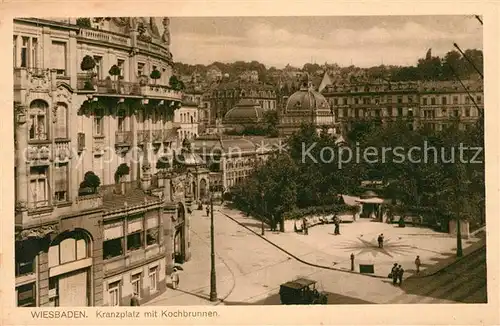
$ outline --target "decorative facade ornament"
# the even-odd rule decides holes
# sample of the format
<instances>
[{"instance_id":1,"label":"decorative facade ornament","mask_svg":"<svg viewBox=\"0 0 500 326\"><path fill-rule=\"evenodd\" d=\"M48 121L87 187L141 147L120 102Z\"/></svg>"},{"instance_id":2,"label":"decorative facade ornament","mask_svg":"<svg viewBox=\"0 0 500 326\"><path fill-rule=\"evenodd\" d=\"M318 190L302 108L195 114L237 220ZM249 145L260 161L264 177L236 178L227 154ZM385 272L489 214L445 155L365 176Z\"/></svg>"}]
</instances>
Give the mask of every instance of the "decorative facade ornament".
<instances>
[{"instance_id":1,"label":"decorative facade ornament","mask_svg":"<svg viewBox=\"0 0 500 326\"><path fill-rule=\"evenodd\" d=\"M27 72L27 76L30 83L29 88L30 91L49 91L50 89L51 84L50 79L50 70L48 69L42 70L38 70L28 69Z\"/></svg>"},{"instance_id":2,"label":"decorative facade ornament","mask_svg":"<svg viewBox=\"0 0 500 326\"><path fill-rule=\"evenodd\" d=\"M17 234L16 235L16 240L24 240L30 238L43 238L52 233L57 233L58 231L58 226L56 225L50 225L48 226L43 226L31 229L23 230Z\"/></svg>"},{"instance_id":3,"label":"decorative facade ornament","mask_svg":"<svg viewBox=\"0 0 500 326\"><path fill-rule=\"evenodd\" d=\"M163 35L162 36L162 40L166 45L170 45L170 32L169 28L170 20L168 17L164 17L163 21L162 22L164 29Z\"/></svg>"}]
</instances>

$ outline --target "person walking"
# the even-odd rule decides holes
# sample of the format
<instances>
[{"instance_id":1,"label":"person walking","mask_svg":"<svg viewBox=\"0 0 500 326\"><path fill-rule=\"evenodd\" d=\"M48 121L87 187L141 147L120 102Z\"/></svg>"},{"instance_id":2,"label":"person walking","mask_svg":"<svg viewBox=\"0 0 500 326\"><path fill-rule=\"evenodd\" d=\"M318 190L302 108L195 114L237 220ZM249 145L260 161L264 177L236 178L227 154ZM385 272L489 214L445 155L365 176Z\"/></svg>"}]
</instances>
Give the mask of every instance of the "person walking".
<instances>
[{"instance_id":1,"label":"person walking","mask_svg":"<svg viewBox=\"0 0 500 326\"><path fill-rule=\"evenodd\" d=\"M397 274L399 285L402 285L403 280L404 270L400 264L398 267Z\"/></svg>"},{"instance_id":2,"label":"person walking","mask_svg":"<svg viewBox=\"0 0 500 326\"><path fill-rule=\"evenodd\" d=\"M207 204L206 209L207 218L209 216L210 210L209 206Z\"/></svg>"},{"instance_id":3,"label":"person walking","mask_svg":"<svg viewBox=\"0 0 500 326\"><path fill-rule=\"evenodd\" d=\"M417 274L421 272L420 271L421 262L419 257L418 254L415 260L416 272Z\"/></svg>"},{"instance_id":4,"label":"person walking","mask_svg":"<svg viewBox=\"0 0 500 326\"><path fill-rule=\"evenodd\" d=\"M335 229L334 234L336 235L340 235L340 219L335 215L334 219Z\"/></svg>"},{"instance_id":5,"label":"person walking","mask_svg":"<svg viewBox=\"0 0 500 326\"><path fill-rule=\"evenodd\" d=\"M171 275L172 287L173 289L177 289L177 288L179 284L179 275L177 271L177 268L174 267L174 269Z\"/></svg>"},{"instance_id":6,"label":"person walking","mask_svg":"<svg viewBox=\"0 0 500 326\"><path fill-rule=\"evenodd\" d=\"M378 246L379 248L383 248L384 236L385 235L381 234L378 237Z\"/></svg>"},{"instance_id":7,"label":"person walking","mask_svg":"<svg viewBox=\"0 0 500 326\"><path fill-rule=\"evenodd\" d=\"M392 268L391 273L389 274L393 281L393 285L395 285L397 284L398 276L398 265L399 264L395 263Z\"/></svg>"},{"instance_id":8,"label":"person walking","mask_svg":"<svg viewBox=\"0 0 500 326\"><path fill-rule=\"evenodd\" d=\"M130 303L131 306L140 306L138 294L137 292L134 292L131 298Z\"/></svg>"},{"instance_id":9,"label":"person walking","mask_svg":"<svg viewBox=\"0 0 500 326\"><path fill-rule=\"evenodd\" d=\"M303 222L303 231L305 235L308 235L308 230L307 221L304 217Z\"/></svg>"}]
</instances>

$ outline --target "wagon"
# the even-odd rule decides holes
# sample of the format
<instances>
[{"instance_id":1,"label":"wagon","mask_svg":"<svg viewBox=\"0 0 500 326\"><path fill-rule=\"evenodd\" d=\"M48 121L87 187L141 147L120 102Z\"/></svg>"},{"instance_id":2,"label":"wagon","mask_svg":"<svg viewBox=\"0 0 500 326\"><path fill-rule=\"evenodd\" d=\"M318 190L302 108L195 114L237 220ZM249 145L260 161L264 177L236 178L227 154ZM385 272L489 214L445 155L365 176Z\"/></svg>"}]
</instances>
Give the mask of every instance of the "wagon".
<instances>
[{"instance_id":1,"label":"wagon","mask_svg":"<svg viewBox=\"0 0 500 326\"><path fill-rule=\"evenodd\" d=\"M298 279L281 284L279 293L281 303L286 305L291 304L298 305L321 304L327 304L327 295L318 291L316 288L316 281L304 278L298 278Z\"/></svg>"}]
</instances>

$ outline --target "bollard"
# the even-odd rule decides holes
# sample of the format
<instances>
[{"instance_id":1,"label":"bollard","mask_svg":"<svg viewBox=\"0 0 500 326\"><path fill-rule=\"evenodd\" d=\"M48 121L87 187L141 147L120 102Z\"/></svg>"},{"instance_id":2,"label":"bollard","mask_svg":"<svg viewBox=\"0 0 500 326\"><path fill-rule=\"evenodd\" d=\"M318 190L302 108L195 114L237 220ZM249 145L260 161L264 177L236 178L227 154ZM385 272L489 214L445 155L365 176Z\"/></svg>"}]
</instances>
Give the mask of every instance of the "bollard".
<instances>
[{"instance_id":1,"label":"bollard","mask_svg":"<svg viewBox=\"0 0 500 326\"><path fill-rule=\"evenodd\" d=\"M354 258L355 258L354 254L352 254L350 255L351 263L351 271L354 271Z\"/></svg>"}]
</instances>

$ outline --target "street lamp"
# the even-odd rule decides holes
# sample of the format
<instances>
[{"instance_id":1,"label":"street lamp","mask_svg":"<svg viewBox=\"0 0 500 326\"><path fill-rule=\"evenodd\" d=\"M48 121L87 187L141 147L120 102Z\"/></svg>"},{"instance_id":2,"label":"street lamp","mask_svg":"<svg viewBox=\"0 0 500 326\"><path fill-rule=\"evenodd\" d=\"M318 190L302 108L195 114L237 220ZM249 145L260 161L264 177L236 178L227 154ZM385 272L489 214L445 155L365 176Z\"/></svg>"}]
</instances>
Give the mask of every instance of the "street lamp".
<instances>
[{"instance_id":1,"label":"street lamp","mask_svg":"<svg viewBox=\"0 0 500 326\"><path fill-rule=\"evenodd\" d=\"M264 217L266 213L266 205L264 201L264 193L262 190L261 195L262 200L264 203L264 211L261 217L261 235L263 236L265 235L264 218Z\"/></svg>"},{"instance_id":2,"label":"street lamp","mask_svg":"<svg viewBox=\"0 0 500 326\"><path fill-rule=\"evenodd\" d=\"M210 196L210 203L211 223L210 227L211 243L211 262L210 285L210 301L213 302L217 301L216 279L215 262L215 255L214 232L214 225L213 202L213 191L211 191Z\"/></svg>"}]
</instances>

